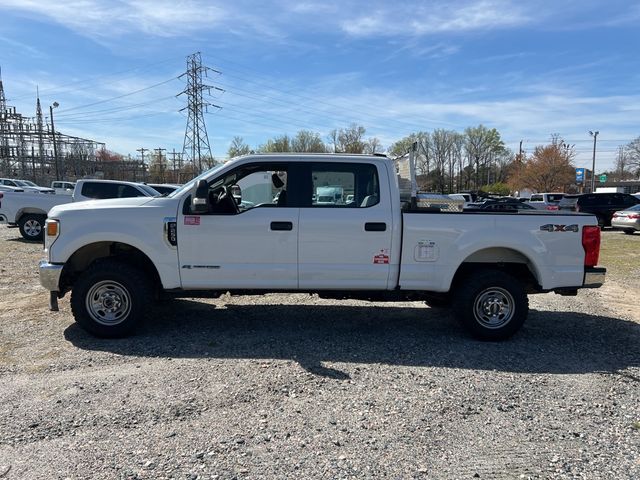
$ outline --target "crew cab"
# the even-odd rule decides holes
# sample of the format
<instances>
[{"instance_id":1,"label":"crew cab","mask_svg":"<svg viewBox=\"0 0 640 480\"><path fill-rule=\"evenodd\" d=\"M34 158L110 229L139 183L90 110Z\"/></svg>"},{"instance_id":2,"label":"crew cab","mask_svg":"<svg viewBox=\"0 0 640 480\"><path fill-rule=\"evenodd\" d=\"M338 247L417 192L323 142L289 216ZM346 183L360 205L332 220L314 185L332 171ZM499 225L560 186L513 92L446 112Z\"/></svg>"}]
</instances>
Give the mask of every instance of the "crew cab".
<instances>
[{"instance_id":1,"label":"crew cab","mask_svg":"<svg viewBox=\"0 0 640 480\"><path fill-rule=\"evenodd\" d=\"M395 167L389 158L378 156L317 154L309 155L268 154L243 156L209 170L166 197L144 197L61 205L51 209L46 225L45 256L39 267L41 284L50 292L50 308L55 311L58 299L71 291L71 307L76 322L90 333L104 338L130 335L150 312L156 297L214 297L224 294L260 294L270 292L308 292L331 298L352 298L381 301L425 300L430 306L452 304L456 317L478 338L498 340L512 336L522 325L528 313L528 294L546 292L573 295L582 287L599 287L604 281L605 269L598 266L600 231L593 215L547 214L542 211L452 213L416 207L414 201L402 202ZM353 202L324 204L314 195L318 187L340 185Z\"/></svg>"},{"instance_id":2,"label":"crew cab","mask_svg":"<svg viewBox=\"0 0 640 480\"><path fill-rule=\"evenodd\" d=\"M55 206L72 202L80 202L90 200L133 197L143 196L148 197L160 195L157 191L146 185L133 182L95 179L84 179L77 182L72 195L64 195L60 194L46 195L26 191L21 193L4 193L0 201L0 223L7 223L11 226L17 225L22 236L25 240L41 241L43 237L43 227L49 210Z\"/></svg>"}]
</instances>

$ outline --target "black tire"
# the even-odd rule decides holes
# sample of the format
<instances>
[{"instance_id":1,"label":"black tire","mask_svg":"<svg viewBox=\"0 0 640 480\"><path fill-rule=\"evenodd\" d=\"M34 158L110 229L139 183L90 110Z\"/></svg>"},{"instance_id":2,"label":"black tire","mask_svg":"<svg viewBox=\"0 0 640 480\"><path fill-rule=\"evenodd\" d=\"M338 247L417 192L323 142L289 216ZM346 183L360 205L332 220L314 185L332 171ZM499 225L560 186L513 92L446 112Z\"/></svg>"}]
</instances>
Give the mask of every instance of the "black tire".
<instances>
[{"instance_id":1,"label":"black tire","mask_svg":"<svg viewBox=\"0 0 640 480\"><path fill-rule=\"evenodd\" d=\"M528 314L528 298L521 282L516 278L504 272L497 270L479 271L464 278L464 284L460 283L455 287L458 292L454 306L454 315L473 336L482 340L498 341L509 338L521 328Z\"/></svg>"},{"instance_id":2,"label":"black tire","mask_svg":"<svg viewBox=\"0 0 640 480\"><path fill-rule=\"evenodd\" d=\"M605 227L605 222L606 224L604 217L603 217L599 215L596 216L598 225L602 231Z\"/></svg>"},{"instance_id":3,"label":"black tire","mask_svg":"<svg viewBox=\"0 0 640 480\"><path fill-rule=\"evenodd\" d=\"M97 261L81 274L73 286L70 303L75 320L84 330L96 336L106 338L119 338L129 335L143 322L153 301L153 293L149 279L143 272L125 263L110 259L105 259Z\"/></svg>"},{"instance_id":4,"label":"black tire","mask_svg":"<svg viewBox=\"0 0 640 480\"><path fill-rule=\"evenodd\" d=\"M635 232L635 230L631 229L627 229L623 230L624 233L628 235L633 235Z\"/></svg>"},{"instance_id":5,"label":"black tire","mask_svg":"<svg viewBox=\"0 0 640 480\"><path fill-rule=\"evenodd\" d=\"M30 241L43 241L46 216L41 214L26 214L21 216L18 222L19 230L23 238Z\"/></svg>"},{"instance_id":6,"label":"black tire","mask_svg":"<svg viewBox=\"0 0 640 480\"><path fill-rule=\"evenodd\" d=\"M447 294L430 294L425 296L425 304L431 308L437 309L440 308L448 308L451 306L452 302L451 296Z\"/></svg>"}]
</instances>

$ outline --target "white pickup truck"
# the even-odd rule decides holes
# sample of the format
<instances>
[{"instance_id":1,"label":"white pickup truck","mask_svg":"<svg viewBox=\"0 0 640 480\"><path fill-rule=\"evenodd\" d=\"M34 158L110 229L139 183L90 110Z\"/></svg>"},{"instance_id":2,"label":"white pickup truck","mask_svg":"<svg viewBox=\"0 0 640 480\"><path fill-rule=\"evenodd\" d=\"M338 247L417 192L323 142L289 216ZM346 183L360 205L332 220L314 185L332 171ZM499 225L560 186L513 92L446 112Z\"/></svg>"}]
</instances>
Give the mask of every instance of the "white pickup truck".
<instances>
[{"instance_id":1,"label":"white pickup truck","mask_svg":"<svg viewBox=\"0 0 640 480\"><path fill-rule=\"evenodd\" d=\"M159 193L146 185L133 182L109 180L85 179L77 181L72 195L55 194L49 195L43 195L39 193L21 192L0 192L0 223L6 223L11 226L17 225L21 234L26 240L41 241L43 237L43 229L48 212L55 206L72 202L80 202L90 200L145 196L147 197L160 195Z\"/></svg>"},{"instance_id":2,"label":"white pickup truck","mask_svg":"<svg viewBox=\"0 0 640 480\"><path fill-rule=\"evenodd\" d=\"M45 258L40 265L40 282L50 293L50 309L57 310L57 299L71 290L71 309L79 325L96 336L117 337L130 334L149 313L157 295L190 297L275 292L312 292L328 298L353 298L373 300L425 300L430 305L452 303L457 318L477 337L494 340L507 338L520 328L528 314L528 293L551 292L573 296L582 287L599 287L604 281L605 269L598 266L600 231L592 215L550 214L540 211L445 213L401 202L395 166L387 157L354 155L246 155L208 171L166 197L121 199L56 206L50 212L46 225ZM354 201L347 204L318 204L313 195L322 185L343 185L345 195L353 195ZM248 201L239 208L239 196Z\"/></svg>"}]
</instances>

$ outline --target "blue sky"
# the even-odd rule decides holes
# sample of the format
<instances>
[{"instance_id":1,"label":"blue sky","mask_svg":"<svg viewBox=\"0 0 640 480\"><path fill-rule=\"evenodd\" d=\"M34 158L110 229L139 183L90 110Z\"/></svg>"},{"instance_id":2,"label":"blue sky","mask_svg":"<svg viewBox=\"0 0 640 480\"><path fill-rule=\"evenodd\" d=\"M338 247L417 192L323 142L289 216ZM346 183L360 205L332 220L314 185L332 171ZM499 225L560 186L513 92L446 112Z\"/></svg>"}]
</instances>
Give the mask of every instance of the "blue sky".
<instances>
[{"instance_id":1,"label":"blue sky","mask_svg":"<svg viewBox=\"0 0 640 480\"><path fill-rule=\"evenodd\" d=\"M54 112L57 131L105 142L109 149L128 155L141 147L183 150L186 97L176 97L186 86L178 77L186 68L186 57L199 50L205 65L217 70L205 81L225 91L212 94L210 101L217 105L205 117L214 156L224 158L233 136L241 136L253 147L272 137L305 129L320 133L324 140L330 130L356 123L365 126L368 137L378 137L385 148L411 132L441 128L459 130L480 124L497 128L508 146L516 151L521 139L526 153L547 142L555 132L577 147L576 167L591 167L592 140L587 131L598 130L597 171L612 167L618 147L640 136L640 3L629 1L525 1L507 0L419 1L275 0L252 1L148 0L75 0L52 2L37 0L0 0L0 63L7 102L26 116L34 116L36 85L45 109L56 100L61 106Z\"/></svg>"}]
</instances>

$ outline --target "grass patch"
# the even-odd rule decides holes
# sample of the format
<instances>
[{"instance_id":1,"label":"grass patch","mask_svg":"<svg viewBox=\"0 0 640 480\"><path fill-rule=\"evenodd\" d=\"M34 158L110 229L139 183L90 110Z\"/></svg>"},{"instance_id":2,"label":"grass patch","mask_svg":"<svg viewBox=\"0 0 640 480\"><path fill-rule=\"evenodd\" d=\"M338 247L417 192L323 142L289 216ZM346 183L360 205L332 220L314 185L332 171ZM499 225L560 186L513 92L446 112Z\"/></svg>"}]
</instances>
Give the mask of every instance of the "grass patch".
<instances>
[{"instance_id":1,"label":"grass patch","mask_svg":"<svg viewBox=\"0 0 640 480\"><path fill-rule=\"evenodd\" d=\"M616 280L624 282L625 285L640 287L640 232L633 235L627 235L619 231L609 229L603 232L602 237L599 265L607 268L607 275Z\"/></svg>"}]
</instances>

